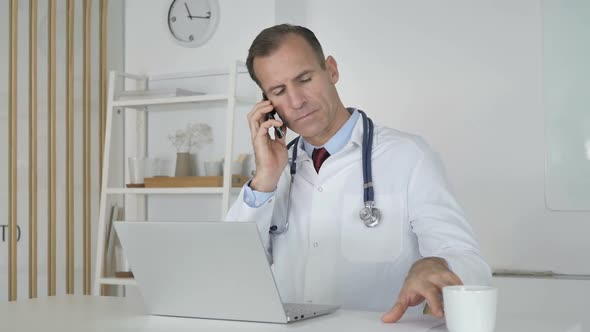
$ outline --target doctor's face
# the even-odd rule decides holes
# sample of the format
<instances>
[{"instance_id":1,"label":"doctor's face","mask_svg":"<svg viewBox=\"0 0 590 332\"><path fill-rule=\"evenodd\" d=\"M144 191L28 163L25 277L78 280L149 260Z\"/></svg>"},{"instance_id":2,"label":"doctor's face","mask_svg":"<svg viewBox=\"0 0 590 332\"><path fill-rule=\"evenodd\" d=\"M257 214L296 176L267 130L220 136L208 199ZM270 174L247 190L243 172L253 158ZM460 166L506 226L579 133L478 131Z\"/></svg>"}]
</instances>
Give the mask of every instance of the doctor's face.
<instances>
[{"instance_id":1,"label":"doctor's face","mask_svg":"<svg viewBox=\"0 0 590 332\"><path fill-rule=\"evenodd\" d=\"M295 132L301 135L310 143L317 146L323 145L329 138L333 136L348 118L348 113L342 105L334 84L338 81L338 72L336 62L331 56L325 60L325 69L321 66L311 46L301 37L295 34L286 36L280 47L268 56L254 58L253 66L254 70L262 88L287 126Z\"/></svg>"}]
</instances>

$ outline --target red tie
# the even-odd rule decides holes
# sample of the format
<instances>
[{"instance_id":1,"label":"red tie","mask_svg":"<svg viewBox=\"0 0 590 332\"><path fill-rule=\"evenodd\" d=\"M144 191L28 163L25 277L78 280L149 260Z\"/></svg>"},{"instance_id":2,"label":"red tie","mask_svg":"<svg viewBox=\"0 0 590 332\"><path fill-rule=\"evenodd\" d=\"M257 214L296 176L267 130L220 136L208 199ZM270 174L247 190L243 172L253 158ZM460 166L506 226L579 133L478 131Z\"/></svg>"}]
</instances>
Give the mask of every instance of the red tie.
<instances>
[{"instance_id":1,"label":"red tie","mask_svg":"<svg viewBox=\"0 0 590 332\"><path fill-rule=\"evenodd\" d=\"M324 148L323 147L318 149L314 149L312 156L314 167L317 173L319 173L319 170L324 161L330 156L329 152Z\"/></svg>"}]
</instances>

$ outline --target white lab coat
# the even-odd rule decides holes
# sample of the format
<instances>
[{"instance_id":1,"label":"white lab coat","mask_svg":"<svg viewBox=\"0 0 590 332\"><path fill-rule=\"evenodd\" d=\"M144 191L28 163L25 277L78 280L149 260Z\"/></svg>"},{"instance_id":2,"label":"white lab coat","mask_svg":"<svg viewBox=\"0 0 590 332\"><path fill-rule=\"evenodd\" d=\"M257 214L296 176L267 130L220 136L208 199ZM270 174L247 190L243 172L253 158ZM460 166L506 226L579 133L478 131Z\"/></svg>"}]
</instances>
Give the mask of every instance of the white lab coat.
<instances>
[{"instance_id":1,"label":"white lab coat","mask_svg":"<svg viewBox=\"0 0 590 332\"><path fill-rule=\"evenodd\" d=\"M358 217L363 204L363 185L361 151L363 125L359 119L354 127L351 138L344 148L326 160L317 175L310 158L301 147L301 141L298 147L297 170L292 187L287 231L279 235L269 235L270 224L285 225L290 177L288 166L284 171L274 196L259 208L250 208L243 200L243 189L226 217L227 221L252 221L257 223L283 302L338 304L347 309L388 311L395 302L411 265L422 257L434 256L444 258L465 284L489 284L491 280L490 269L481 256L478 245L460 207L449 190L442 166L434 152L418 137L387 128L375 126L372 154L372 165L376 207L381 210L382 220L376 228L367 228Z\"/></svg>"}]
</instances>

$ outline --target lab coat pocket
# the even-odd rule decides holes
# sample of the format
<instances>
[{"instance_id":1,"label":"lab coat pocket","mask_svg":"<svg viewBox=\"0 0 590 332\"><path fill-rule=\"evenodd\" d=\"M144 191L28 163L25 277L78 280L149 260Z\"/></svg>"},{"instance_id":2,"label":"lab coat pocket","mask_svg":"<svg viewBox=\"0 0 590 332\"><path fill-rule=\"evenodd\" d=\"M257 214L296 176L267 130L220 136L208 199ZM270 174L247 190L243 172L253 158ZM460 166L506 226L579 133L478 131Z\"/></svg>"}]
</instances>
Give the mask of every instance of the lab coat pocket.
<instances>
[{"instance_id":1,"label":"lab coat pocket","mask_svg":"<svg viewBox=\"0 0 590 332\"><path fill-rule=\"evenodd\" d=\"M341 248L344 258L350 261L359 262L370 262L374 263L383 262L394 262L400 256L402 245L402 232L403 210L400 196L394 195L382 195L377 198L376 206L381 212L381 221L376 227L372 228L367 227L359 218L359 212L363 205L362 198L359 202L359 195L347 195L343 197L343 209L341 221Z\"/></svg>"}]
</instances>

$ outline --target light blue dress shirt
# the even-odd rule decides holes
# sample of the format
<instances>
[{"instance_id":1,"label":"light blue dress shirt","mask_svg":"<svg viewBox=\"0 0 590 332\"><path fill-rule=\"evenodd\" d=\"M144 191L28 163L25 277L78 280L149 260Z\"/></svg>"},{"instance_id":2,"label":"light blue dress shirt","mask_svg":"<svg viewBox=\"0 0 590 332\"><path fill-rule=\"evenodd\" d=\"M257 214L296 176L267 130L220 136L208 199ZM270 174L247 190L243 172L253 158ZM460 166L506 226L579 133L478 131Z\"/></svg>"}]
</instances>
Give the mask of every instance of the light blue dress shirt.
<instances>
[{"instance_id":1,"label":"light blue dress shirt","mask_svg":"<svg viewBox=\"0 0 590 332\"><path fill-rule=\"evenodd\" d=\"M349 141L356 123L360 115L360 114L355 108L347 108L352 114L344 125L339 129L335 135L326 142L323 147L328 151L330 155L334 155L344 147ZM244 185L244 202L252 208L258 208L268 201L275 193L275 191L271 192L260 192L251 189L250 184L251 180ZM303 148L311 158L314 149L319 148L309 143L303 138L301 138Z\"/></svg>"}]
</instances>

